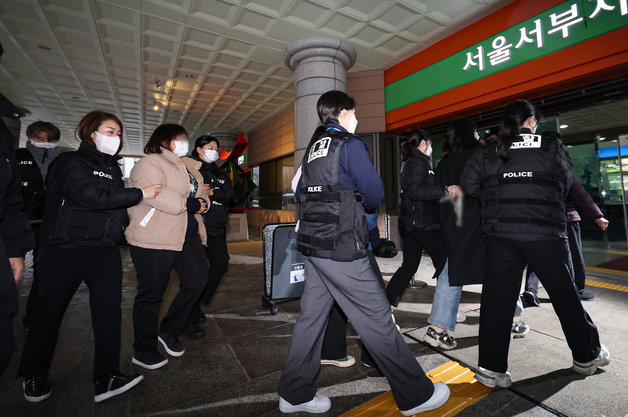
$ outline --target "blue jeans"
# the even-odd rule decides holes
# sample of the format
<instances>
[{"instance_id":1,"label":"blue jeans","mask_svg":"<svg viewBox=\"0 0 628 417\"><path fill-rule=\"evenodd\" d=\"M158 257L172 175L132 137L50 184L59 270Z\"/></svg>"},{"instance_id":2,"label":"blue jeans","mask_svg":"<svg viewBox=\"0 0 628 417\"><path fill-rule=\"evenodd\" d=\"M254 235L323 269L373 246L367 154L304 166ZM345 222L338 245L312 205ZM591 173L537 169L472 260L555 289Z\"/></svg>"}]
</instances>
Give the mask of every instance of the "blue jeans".
<instances>
[{"instance_id":1,"label":"blue jeans","mask_svg":"<svg viewBox=\"0 0 628 417\"><path fill-rule=\"evenodd\" d=\"M448 260L438 278L432 306L431 313L427 320L431 324L449 331L455 331L456 319L463 287L461 286L450 286L448 274ZM522 316L524 310L522 302L518 297L515 310L514 317Z\"/></svg>"},{"instance_id":2,"label":"blue jeans","mask_svg":"<svg viewBox=\"0 0 628 417\"><path fill-rule=\"evenodd\" d=\"M524 311L523 303L522 302L521 297L518 297L514 315L514 317L517 317L522 315Z\"/></svg>"},{"instance_id":3,"label":"blue jeans","mask_svg":"<svg viewBox=\"0 0 628 417\"><path fill-rule=\"evenodd\" d=\"M438 278L430 315L427 320L430 324L452 332L455 328L458 309L463 287L461 286L449 286L448 263L447 261Z\"/></svg>"}]
</instances>

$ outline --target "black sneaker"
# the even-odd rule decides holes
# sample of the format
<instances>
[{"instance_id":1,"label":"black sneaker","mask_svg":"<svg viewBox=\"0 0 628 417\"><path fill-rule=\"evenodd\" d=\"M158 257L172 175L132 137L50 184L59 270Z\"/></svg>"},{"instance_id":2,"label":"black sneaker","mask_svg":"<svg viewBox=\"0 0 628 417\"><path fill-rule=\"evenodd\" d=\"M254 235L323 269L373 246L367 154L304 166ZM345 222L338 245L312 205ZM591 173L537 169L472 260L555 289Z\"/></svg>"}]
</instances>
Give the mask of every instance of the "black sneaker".
<instances>
[{"instance_id":1,"label":"black sneaker","mask_svg":"<svg viewBox=\"0 0 628 417\"><path fill-rule=\"evenodd\" d=\"M527 308L528 307L539 307L540 305L540 301L538 297L537 293L531 290L526 290L523 294L523 300Z\"/></svg>"},{"instance_id":2,"label":"black sneaker","mask_svg":"<svg viewBox=\"0 0 628 417\"><path fill-rule=\"evenodd\" d=\"M172 356L178 357L182 356L185 352L183 345L176 337L162 331L159 331L158 336L158 340L162 345L168 354Z\"/></svg>"},{"instance_id":3,"label":"black sneaker","mask_svg":"<svg viewBox=\"0 0 628 417\"><path fill-rule=\"evenodd\" d=\"M156 351L147 351L145 352L136 352L133 356L132 363L151 370L160 368L164 366L168 363L168 359L163 356Z\"/></svg>"},{"instance_id":4,"label":"black sneaker","mask_svg":"<svg viewBox=\"0 0 628 417\"><path fill-rule=\"evenodd\" d=\"M512 323L511 330L511 339L516 338L522 338L526 336L528 334L529 330L529 326L523 321L516 321Z\"/></svg>"},{"instance_id":5,"label":"black sneaker","mask_svg":"<svg viewBox=\"0 0 628 417\"><path fill-rule=\"evenodd\" d=\"M580 300L583 301L592 301L595 299L595 295L592 293L583 291L579 293Z\"/></svg>"},{"instance_id":6,"label":"black sneaker","mask_svg":"<svg viewBox=\"0 0 628 417\"><path fill-rule=\"evenodd\" d=\"M457 345L455 338L449 335L445 329L440 333L437 332L430 326L424 338L425 341L432 346L436 347L440 347L444 349L454 349Z\"/></svg>"},{"instance_id":7,"label":"black sneaker","mask_svg":"<svg viewBox=\"0 0 628 417\"><path fill-rule=\"evenodd\" d=\"M100 402L117 395L124 393L136 385L143 380L143 376L138 374L132 375L126 375L114 370L110 374L95 381L95 394L94 399L96 403Z\"/></svg>"},{"instance_id":8,"label":"black sneaker","mask_svg":"<svg viewBox=\"0 0 628 417\"><path fill-rule=\"evenodd\" d=\"M201 328L196 324L190 322L189 321L184 330L183 334L187 337L191 339L197 340L202 338L205 337L205 333L203 329Z\"/></svg>"},{"instance_id":9,"label":"black sneaker","mask_svg":"<svg viewBox=\"0 0 628 417\"><path fill-rule=\"evenodd\" d=\"M27 401L32 402L39 402L44 400L50 397L51 393L51 389L50 384L46 376L40 376L33 378L25 378L23 384L24 396Z\"/></svg>"}]
</instances>

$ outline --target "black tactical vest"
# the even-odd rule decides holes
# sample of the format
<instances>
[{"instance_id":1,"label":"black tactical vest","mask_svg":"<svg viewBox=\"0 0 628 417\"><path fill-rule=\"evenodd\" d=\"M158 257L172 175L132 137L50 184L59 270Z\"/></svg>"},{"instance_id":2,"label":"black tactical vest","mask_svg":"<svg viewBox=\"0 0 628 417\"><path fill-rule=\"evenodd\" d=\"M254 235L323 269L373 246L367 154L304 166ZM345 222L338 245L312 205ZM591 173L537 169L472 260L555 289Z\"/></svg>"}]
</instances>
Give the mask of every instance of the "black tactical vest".
<instances>
[{"instance_id":1,"label":"black tactical vest","mask_svg":"<svg viewBox=\"0 0 628 417\"><path fill-rule=\"evenodd\" d=\"M562 145L557 140L532 134L521 134L518 141L514 142L508 152L511 161L505 164L492 152L484 151L485 176L482 184L481 203L482 229L484 233L494 233L533 234L566 237L565 204L565 185L559 171L562 166L559 160Z\"/></svg>"},{"instance_id":2,"label":"black tactical vest","mask_svg":"<svg viewBox=\"0 0 628 417\"><path fill-rule=\"evenodd\" d=\"M22 185L21 191L24 202L24 210L29 216L31 223L36 223L41 222L45 204L45 184L39 166L28 149L21 148L16 150L16 157L18 164Z\"/></svg>"},{"instance_id":3,"label":"black tactical vest","mask_svg":"<svg viewBox=\"0 0 628 417\"><path fill-rule=\"evenodd\" d=\"M297 236L297 248L303 255L346 262L366 257L368 241L368 227L360 194L353 190L344 188L339 183L339 160L342 147L354 135L346 133L327 130L310 148L303 159L299 207L299 228Z\"/></svg>"}]
</instances>

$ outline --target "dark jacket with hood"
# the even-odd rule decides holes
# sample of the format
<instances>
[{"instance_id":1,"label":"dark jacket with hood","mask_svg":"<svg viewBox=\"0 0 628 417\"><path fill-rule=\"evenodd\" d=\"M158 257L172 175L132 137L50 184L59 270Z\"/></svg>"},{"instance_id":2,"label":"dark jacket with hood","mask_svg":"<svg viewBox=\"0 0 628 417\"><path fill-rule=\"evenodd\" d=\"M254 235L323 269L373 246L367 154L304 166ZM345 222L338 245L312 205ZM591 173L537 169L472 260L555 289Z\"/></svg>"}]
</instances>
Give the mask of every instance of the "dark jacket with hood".
<instances>
[{"instance_id":1,"label":"dark jacket with hood","mask_svg":"<svg viewBox=\"0 0 628 417\"><path fill-rule=\"evenodd\" d=\"M444 187L436 184L434 172L431 167L429 157L414 147L407 159L403 162L401 172L401 206L399 218L399 228L401 233L415 231L423 231L440 229L439 214L439 199L445 195Z\"/></svg>"}]
</instances>

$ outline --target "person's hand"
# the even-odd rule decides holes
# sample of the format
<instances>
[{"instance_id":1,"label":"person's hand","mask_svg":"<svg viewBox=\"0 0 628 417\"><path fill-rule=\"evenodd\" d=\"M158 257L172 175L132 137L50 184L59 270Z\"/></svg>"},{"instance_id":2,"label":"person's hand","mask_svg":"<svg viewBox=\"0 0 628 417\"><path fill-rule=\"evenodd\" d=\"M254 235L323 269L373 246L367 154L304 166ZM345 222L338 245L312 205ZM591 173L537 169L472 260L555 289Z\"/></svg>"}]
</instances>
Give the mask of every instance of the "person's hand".
<instances>
[{"instance_id":1,"label":"person's hand","mask_svg":"<svg viewBox=\"0 0 628 417\"><path fill-rule=\"evenodd\" d=\"M459 193L460 188L456 185L449 185L451 186L447 186L447 191L449 195L453 198L455 198Z\"/></svg>"},{"instance_id":2,"label":"person's hand","mask_svg":"<svg viewBox=\"0 0 628 417\"><path fill-rule=\"evenodd\" d=\"M211 196L213 195L213 191L212 187L208 184L204 184L202 194L205 195Z\"/></svg>"},{"instance_id":3,"label":"person's hand","mask_svg":"<svg viewBox=\"0 0 628 417\"><path fill-rule=\"evenodd\" d=\"M23 257L11 257L13 258L9 258L10 264L14 277L15 282L18 283L20 280L25 270L24 259Z\"/></svg>"},{"instance_id":4,"label":"person's hand","mask_svg":"<svg viewBox=\"0 0 628 417\"><path fill-rule=\"evenodd\" d=\"M603 231L607 229L609 222L608 220L603 217L601 217L594 220L595 222L600 228Z\"/></svg>"},{"instance_id":5,"label":"person's hand","mask_svg":"<svg viewBox=\"0 0 628 417\"><path fill-rule=\"evenodd\" d=\"M200 202L201 206L201 207L197 213L198 214L203 214L207 212L209 208L208 205L208 203L203 199L199 198L198 201Z\"/></svg>"},{"instance_id":6,"label":"person's hand","mask_svg":"<svg viewBox=\"0 0 628 417\"><path fill-rule=\"evenodd\" d=\"M160 194L162 185L157 184L155 185L148 186L142 189L144 193L144 198L154 198Z\"/></svg>"}]
</instances>

